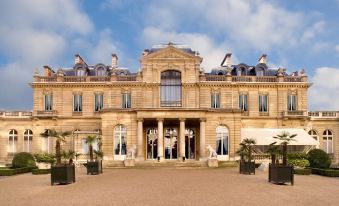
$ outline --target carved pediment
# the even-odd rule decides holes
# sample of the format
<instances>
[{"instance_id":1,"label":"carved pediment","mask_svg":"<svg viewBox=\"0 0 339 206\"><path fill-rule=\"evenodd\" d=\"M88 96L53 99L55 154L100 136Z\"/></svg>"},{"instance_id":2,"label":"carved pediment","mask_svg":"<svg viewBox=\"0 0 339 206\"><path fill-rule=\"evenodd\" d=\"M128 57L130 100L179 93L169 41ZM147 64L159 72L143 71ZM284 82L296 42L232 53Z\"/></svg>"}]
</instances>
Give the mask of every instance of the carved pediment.
<instances>
[{"instance_id":1,"label":"carved pediment","mask_svg":"<svg viewBox=\"0 0 339 206\"><path fill-rule=\"evenodd\" d=\"M143 60L154 59L193 59L201 61L202 60L201 57L197 56L193 54L177 48L170 46L165 48L164 48L147 55L142 57Z\"/></svg>"}]
</instances>

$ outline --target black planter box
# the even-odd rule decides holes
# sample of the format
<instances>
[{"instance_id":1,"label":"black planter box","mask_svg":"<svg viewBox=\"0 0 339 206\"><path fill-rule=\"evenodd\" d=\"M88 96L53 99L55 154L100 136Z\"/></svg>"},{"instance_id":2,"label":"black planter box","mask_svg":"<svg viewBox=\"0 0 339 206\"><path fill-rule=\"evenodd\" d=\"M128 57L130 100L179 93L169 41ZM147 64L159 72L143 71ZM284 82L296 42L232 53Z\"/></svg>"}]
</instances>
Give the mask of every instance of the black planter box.
<instances>
[{"instance_id":1,"label":"black planter box","mask_svg":"<svg viewBox=\"0 0 339 206\"><path fill-rule=\"evenodd\" d=\"M87 161L86 166L87 170L87 174L93 174L91 175L95 174L96 175L102 173L102 161L100 160L98 161Z\"/></svg>"},{"instance_id":2,"label":"black planter box","mask_svg":"<svg viewBox=\"0 0 339 206\"><path fill-rule=\"evenodd\" d=\"M294 183L294 171L293 166L283 165L274 165L270 164L269 167L269 176L268 180L269 182L282 183L290 182L292 186Z\"/></svg>"},{"instance_id":3,"label":"black planter box","mask_svg":"<svg viewBox=\"0 0 339 206\"><path fill-rule=\"evenodd\" d=\"M241 161L240 164L239 173L242 174L255 174L255 163L254 161L252 162Z\"/></svg>"},{"instance_id":4,"label":"black planter box","mask_svg":"<svg viewBox=\"0 0 339 206\"><path fill-rule=\"evenodd\" d=\"M54 183L64 184L68 184L76 182L75 181L75 166L73 165L53 165L55 166L51 166L51 185L54 185Z\"/></svg>"}]
</instances>

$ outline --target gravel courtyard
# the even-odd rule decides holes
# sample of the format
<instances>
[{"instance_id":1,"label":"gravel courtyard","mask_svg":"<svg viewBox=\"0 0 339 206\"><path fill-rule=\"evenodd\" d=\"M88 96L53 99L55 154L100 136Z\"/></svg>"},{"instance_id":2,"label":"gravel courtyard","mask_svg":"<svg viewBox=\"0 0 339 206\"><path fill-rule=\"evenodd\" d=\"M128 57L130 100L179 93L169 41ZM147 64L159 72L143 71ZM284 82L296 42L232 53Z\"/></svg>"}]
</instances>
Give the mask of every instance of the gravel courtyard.
<instances>
[{"instance_id":1,"label":"gravel courtyard","mask_svg":"<svg viewBox=\"0 0 339 206\"><path fill-rule=\"evenodd\" d=\"M145 205L190 205L194 206L201 205L275 205L309 205L339 205L339 179L313 175L309 176L295 175L295 186L268 184L267 179L267 172L257 171L257 175L240 175L237 168L195 169L157 168L153 169L106 169L102 175L94 176L87 176L84 169L77 169L76 184L50 186L50 175L36 175L26 174L0 178L0 205L8 206L15 205L35 206L60 205Z\"/></svg>"}]
</instances>

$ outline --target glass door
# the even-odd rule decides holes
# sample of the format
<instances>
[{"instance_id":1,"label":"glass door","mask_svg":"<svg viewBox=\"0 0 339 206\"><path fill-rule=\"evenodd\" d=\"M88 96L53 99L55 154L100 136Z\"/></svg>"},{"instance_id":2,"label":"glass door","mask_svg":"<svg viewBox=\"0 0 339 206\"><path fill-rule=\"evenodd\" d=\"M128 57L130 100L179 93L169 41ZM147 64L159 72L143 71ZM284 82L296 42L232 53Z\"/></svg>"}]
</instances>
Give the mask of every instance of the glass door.
<instances>
[{"instance_id":1,"label":"glass door","mask_svg":"<svg viewBox=\"0 0 339 206\"><path fill-rule=\"evenodd\" d=\"M185 133L185 158L188 159L195 159L195 154L196 150L195 145L196 136L195 134L195 130L191 128L186 128Z\"/></svg>"},{"instance_id":2,"label":"glass door","mask_svg":"<svg viewBox=\"0 0 339 206\"><path fill-rule=\"evenodd\" d=\"M158 136L158 132L156 128L149 128L146 133L147 141L147 159L151 159L153 160L157 159L158 154L157 150Z\"/></svg>"},{"instance_id":3,"label":"glass door","mask_svg":"<svg viewBox=\"0 0 339 206\"><path fill-rule=\"evenodd\" d=\"M165 128L164 140L165 158L166 159L177 159L177 147L178 135L177 128Z\"/></svg>"},{"instance_id":4,"label":"glass door","mask_svg":"<svg viewBox=\"0 0 339 206\"><path fill-rule=\"evenodd\" d=\"M125 126L123 125L117 125L114 130L114 159L117 160L123 160L126 158L127 146L127 131Z\"/></svg>"}]
</instances>

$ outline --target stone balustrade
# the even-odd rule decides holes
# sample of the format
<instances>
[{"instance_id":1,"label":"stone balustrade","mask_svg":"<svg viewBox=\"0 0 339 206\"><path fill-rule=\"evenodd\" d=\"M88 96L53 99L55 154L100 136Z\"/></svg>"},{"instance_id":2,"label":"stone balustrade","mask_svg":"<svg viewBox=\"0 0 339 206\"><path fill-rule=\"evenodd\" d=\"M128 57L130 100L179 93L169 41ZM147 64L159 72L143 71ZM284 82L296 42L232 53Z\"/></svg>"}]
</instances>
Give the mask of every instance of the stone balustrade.
<instances>
[{"instance_id":1,"label":"stone balustrade","mask_svg":"<svg viewBox=\"0 0 339 206\"><path fill-rule=\"evenodd\" d=\"M30 117L32 116L32 112L28 111L1 111L0 113L0 117L6 118L17 117Z\"/></svg>"},{"instance_id":2,"label":"stone balustrade","mask_svg":"<svg viewBox=\"0 0 339 206\"><path fill-rule=\"evenodd\" d=\"M339 111L311 111L313 112L308 112L308 116L312 118L339 118Z\"/></svg>"},{"instance_id":3,"label":"stone balustrade","mask_svg":"<svg viewBox=\"0 0 339 206\"><path fill-rule=\"evenodd\" d=\"M200 81L219 81L238 82L307 82L307 77L305 76L257 76L236 76L218 75L206 74L200 76Z\"/></svg>"},{"instance_id":4,"label":"stone balustrade","mask_svg":"<svg viewBox=\"0 0 339 206\"><path fill-rule=\"evenodd\" d=\"M59 82L105 82L124 81L137 81L137 75L127 75L125 76L35 76L34 78L34 82L54 82L52 83Z\"/></svg>"}]
</instances>

